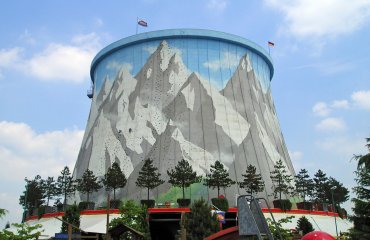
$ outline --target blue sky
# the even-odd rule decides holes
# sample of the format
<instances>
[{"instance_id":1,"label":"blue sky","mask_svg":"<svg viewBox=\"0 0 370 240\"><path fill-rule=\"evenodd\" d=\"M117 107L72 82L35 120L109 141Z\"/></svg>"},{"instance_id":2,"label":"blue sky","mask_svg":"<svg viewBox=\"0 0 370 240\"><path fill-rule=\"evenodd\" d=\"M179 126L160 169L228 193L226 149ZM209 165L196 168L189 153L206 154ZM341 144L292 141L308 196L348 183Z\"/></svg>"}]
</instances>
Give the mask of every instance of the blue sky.
<instances>
[{"instance_id":1,"label":"blue sky","mask_svg":"<svg viewBox=\"0 0 370 240\"><path fill-rule=\"evenodd\" d=\"M67 165L73 168L79 149L89 112L90 101L85 95L90 86L89 69L92 59L100 49L116 40L135 34L137 17L145 19L148 23L148 28L139 27L139 32L174 28L199 28L217 30L239 35L267 48L267 40L276 43L271 52L275 68L275 74L272 81L272 92L281 126L295 169L306 168L312 176L319 169L343 182L350 189L353 185L355 163L350 160L354 153L366 153L364 138L370 136L370 26L370 0L294 0L235 1L218 0L161 1L157 0L115 1L22 1L1 1L0 31L0 207L10 211L6 218L0 221L0 227L4 226L6 221L19 221L22 213L17 201L24 188L24 177L32 178L39 173L42 177L56 176L63 166Z\"/></svg>"}]
</instances>

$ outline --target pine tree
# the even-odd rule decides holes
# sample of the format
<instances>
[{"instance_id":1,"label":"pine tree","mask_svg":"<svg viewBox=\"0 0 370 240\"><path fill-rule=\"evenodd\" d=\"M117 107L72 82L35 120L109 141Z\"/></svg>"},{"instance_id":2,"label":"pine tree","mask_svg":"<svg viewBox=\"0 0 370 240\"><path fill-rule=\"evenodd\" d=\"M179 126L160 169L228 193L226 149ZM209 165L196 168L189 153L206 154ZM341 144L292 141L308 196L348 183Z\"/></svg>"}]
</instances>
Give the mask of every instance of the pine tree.
<instances>
[{"instance_id":1,"label":"pine tree","mask_svg":"<svg viewBox=\"0 0 370 240\"><path fill-rule=\"evenodd\" d=\"M291 185L291 183L293 179L291 175L287 173L287 172L283 163L281 159L274 164L274 170L272 171L270 176L272 180L273 184L274 195L275 197L279 196L279 200L282 200L281 196L282 194L286 194L287 195L292 193L293 188Z\"/></svg>"},{"instance_id":2,"label":"pine tree","mask_svg":"<svg viewBox=\"0 0 370 240\"><path fill-rule=\"evenodd\" d=\"M296 230L299 232L300 231L302 231L303 235L304 235L315 230L312 225L309 221L305 216L302 216L302 217L298 219L297 224Z\"/></svg>"},{"instance_id":3,"label":"pine tree","mask_svg":"<svg viewBox=\"0 0 370 240\"><path fill-rule=\"evenodd\" d=\"M64 198L63 203L63 209L66 205L67 197L74 193L76 189L75 181L73 179L70 172L69 168L66 165L58 177L56 185L58 197L59 195L63 195Z\"/></svg>"},{"instance_id":4,"label":"pine tree","mask_svg":"<svg viewBox=\"0 0 370 240\"><path fill-rule=\"evenodd\" d=\"M229 174L222 163L221 162L217 160L214 165L211 165L210 172L209 174L206 174L204 185L205 185L212 188L213 189L217 188L217 192L219 198L220 195L220 188L226 188L236 183L230 177L229 179Z\"/></svg>"},{"instance_id":5,"label":"pine tree","mask_svg":"<svg viewBox=\"0 0 370 240\"><path fill-rule=\"evenodd\" d=\"M118 163L116 162L115 161L112 165L112 167L108 168L107 172L104 176L104 178L102 181L103 184L107 190L108 191L113 190L114 195L113 200L116 200L116 195L115 197L116 189L121 188L122 188L126 185L127 181L127 180Z\"/></svg>"},{"instance_id":6,"label":"pine tree","mask_svg":"<svg viewBox=\"0 0 370 240\"><path fill-rule=\"evenodd\" d=\"M311 196L312 196L314 186L313 181L310 177L307 170L305 169L301 169L299 173L295 176L295 191L303 198L303 202L307 201L306 200L306 197Z\"/></svg>"},{"instance_id":7,"label":"pine tree","mask_svg":"<svg viewBox=\"0 0 370 240\"><path fill-rule=\"evenodd\" d=\"M182 189L183 197L184 200L185 196L185 188L190 186L191 184L196 183L201 181L201 177L197 175L195 171L193 171L192 166L186 160L182 159L175 167L175 169L171 169L170 171L167 171L167 173L170 178L168 182L174 186L183 188Z\"/></svg>"},{"instance_id":8,"label":"pine tree","mask_svg":"<svg viewBox=\"0 0 370 240\"><path fill-rule=\"evenodd\" d=\"M340 204L346 202L349 198L349 190L343 186L344 185L332 177L329 177L328 182L328 187L329 191L326 193L326 197L327 199L331 199L333 193L333 196L335 203L339 205Z\"/></svg>"},{"instance_id":9,"label":"pine tree","mask_svg":"<svg viewBox=\"0 0 370 240\"><path fill-rule=\"evenodd\" d=\"M145 160L145 161L143 166L139 172L138 179L137 177L136 185L141 188L146 188L147 190L147 199L149 202L149 193L150 189L154 189L165 182L160 178L161 174L158 172L158 168L157 168L153 166L153 161L150 159Z\"/></svg>"},{"instance_id":10,"label":"pine tree","mask_svg":"<svg viewBox=\"0 0 370 240\"><path fill-rule=\"evenodd\" d=\"M83 175L82 178L77 180L77 185L76 187L79 192L87 194L87 202L89 202L89 195L94 192L98 191L102 186L99 183L96 176L94 174L92 170L86 169L86 170Z\"/></svg>"},{"instance_id":11,"label":"pine tree","mask_svg":"<svg viewBox=\"0 0 370 240\"><path fill-rule=\"evenodd\" d=\"M27 209L37 208L38 207L44 203L44 193L43 188L42 186L43 182L40 175L38 175L32 180L28 180L27 178L25 179L26 183L26 190L22 193L24 194L20 196L19 203L21 205Z\"/></svg>"},{"instance_id":12,"label":"pine tree","mask_svg":"<svg viewBox=\"0 0 370 240\"><path fill-rule=\"evenodd\" d=\"M68 225L66 222L67 222L78 228L80 227L80 211L77 205L75 205L75 204L71 206L67 208L67 209L64 216L62 218L65 222L62 222L61 232L64 233L68 232ZM75 228L74 230L76 230Z\"/></svg>"},{"instance_id":13,"label":"pine tree","mask_svg":"<svg viewBox=\"0 0 370 240\"><path fill-rule=\"evenodd\" d=\"M242 174L243 178L244 176L243 182L239 182L240 187L245 189L250 195L253 195L253 193L258 193L263 191L265 186L261 174L257 174L256 171L256 167L252 165L248 165L247 167L246 174Z\"/></svg>"},{"instance_id":14,"label":"pine tree","mask_svg":"<svg viewBox=\"0 0 370 240\"><path fill-rule=\"evenodd\" d=\"M54 177L48 177L47 179L43 181L43 186L42 186L44 190L45 196L47 200L46 206L49 206L49 200L52 200L54 196L55 196L59 193L57 193L56 183L54 179Z\"/></svg>"},{"instance_id":15,"label":"pine tree","mask_svg":"<svg viewBox=\"0 0 370 240\"><path fill-rule=\"evenodd\" d=\"M330 190L328 179L326 175L323 171L319 169L315 174L313 179L314 183L314 197L316 202L323 203L328 203L330 199L327 193L331 191Z\"/></svg>"},{"instance_id":16,"label":"pine tree","mask_svg":"<svg viewBox=\"0 0 370 240\"><path fill-rule=\"evenodd\" d=\"M211 209L203 198L197 200L193 203L191 207L191 211L186 215L185 221L185 225L187 233L187 239L192 240L201 240L210 235L219 231L219 224L216 215L211 214Z\"/></svg>"},{"instance_id":17,"label":"pine tree","mask_svg":"<svg viewBox=\"0 0 370 240\"><path fill-rule=\"evenodd\" d=\"M370 138L367 138L367 146L369 153L362 155L355 155L354 158L357 162L356 178L357 186L353 188L353 189L357 197L352 199L354 206L353 210L354 214L351 218L355 226L351 230L351 235L354 240L361 240L370 239L370 176Z\"/></svg>"}]
</instances>

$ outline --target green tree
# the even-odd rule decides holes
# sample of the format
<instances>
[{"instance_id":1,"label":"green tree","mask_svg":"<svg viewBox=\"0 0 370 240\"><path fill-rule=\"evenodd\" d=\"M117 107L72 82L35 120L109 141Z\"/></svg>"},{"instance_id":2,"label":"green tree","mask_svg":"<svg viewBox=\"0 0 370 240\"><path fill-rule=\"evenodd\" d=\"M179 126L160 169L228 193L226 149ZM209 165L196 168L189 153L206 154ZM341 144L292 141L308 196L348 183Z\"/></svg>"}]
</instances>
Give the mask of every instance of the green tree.
<instances>
[{"instance_id":1,"label":"green tree","mask_svg":"<svg viewBox=\"0 0 370 240\"><path fill-rule=\"evenodd\" d=\"M26 209L30 209L39 207L44 202L43 197L44 199L43 182L40 175L37 175L33 180L29 180L25 177L26 185L26 189L20 197L19 200L19 204L25 208Z\"/></svg>"},{"instance_id":2,"label":"green tree","mask_svg":"<svg viewBox=\"0 0 370 240\"><path fill-rule=\"evenodd\" d=\"M44 194L46 198L46 205L49 206L49 200L54 199L52 198L58 194L57 191L56 183L54 179L54 177L48 177L47 179L42 182L43 183L42 186L44 193Z\"/></svg>"},{"instance_id":3,"label":"green tree","mask_svg":"<svg viewBox=\"0 0 370 240\"><path fill-rule=\"evenodd\" d=\"M1 232L0 233L0 239L3 240L31 240L38 239L41 235L44 230L41 229L43 225L39 224L38 224L31 226L26 223L23 223L19 224L15 223L11 225L16 228L16 233L13 232L6 229L5 229Z\"/></svg>"},{"instance_id":4,"label":"green tree","mask_svg":"<svg viewBox=\"0 0 370 240\"><path fill-rule=\"evenodd\" d=\"M326 198L331 200L332 198L332 194L333 192L333 197L336 205L337 204L339 205L349 200L349 190L345 187L344 187L342 183L331 177L329 177L328 182L328 187L329 191L326 194Z\"/></svg>"},{"instance_id":5,"label":"green tree","mask_svg":"<svg viewBox=\"0 0 370 240\"><path fill-rule=\"evenodd\" d=\"M302 217L298 219L297 224L296 230L299 232L302 231L303 235L304 235L315 230L312 225L309 221L305 216L302 216Z\"/></svg>"},{"instance_id":6,"label":"green tree","mask_svg":"<svg viewBox=\"0 0 370 240\"><path fill-rule=\"evenodd\" d=\"M266 219L270 230L272 234L274 239L287 240L292 240L294 235L292 231L292 230L283 227L283 224L291 223L292 219L296 217L293 216L288 216L288 217L280 219L276 222L276 224L269 218Z\"/></svg>"},{"instance_id":7,"label":"green tree","mask_svg":"<svg viewBox=\"0 0 370 240\"><path fill-rule=\"evenodd\" d=\"M82 178L77 180L77 184L76 187L78 191L82 193L87 194L87 202L89 202L89 195L94 192L98 191L102 186L99 183L96 176L94 174L92 170L86 169L86 170L83 175Z\"/></svg>"},{"instance_id":8,"label":"green tree","mask_svg":"<svg viewBox=\"0 0 370 240\"><path fill-rule=\"evenodd\" d=\"M107 191L111 191L113 188L113 194L114 192L113 199L114 200L116 200L116 194L115 196L116 190L117 189L122 188L126 185L127 181L127 180L118 163L116 162L115 161L112 165L112 167L109 167L106 174L104 175L104 179L102 179L102 182L105 187Z\"/></svg>"},{"instance_id":9,"label":"green tree","mask_svg":"<svg viewBox=\"0 0 370 240\"><path fill-rule=\"evenodd\" d=\"M6 215L7 211L8 210L4 209L0 208L0 219L1 219Z\"/></svg>"},{"instance_id":10,"label":"green tree","mask_svg":"<svg viewBox=\"0 0 370 240\"><path fill-rule=\"evenodd\" d=\"M68 231L68 225L66 222L70 223L71 224L75 227L80 227L80 211L77 205L75 204L73 204L66 209L65 214L62 218L62 220L66 221L64 222L62 222L61 231L63 233L67 233ZM76 230L75 228L74 230Z\"/></svg>"},{"instance_id":11,"label":"green tree","mask_svg":"<svg viewBox=\"0 0 370 240\"><path fill-rule=\"evenodd\" d=\"M185 220L185 226L187 234L187 239L192 240L201 240L210 235L219 231L219 223L217 219L216 215L211 213L211 208L202 197L201 199L197 200L193 203L191 207L191 211L186 215Z\"/></svg>"},{"instance_id":12,"label":"green tree","mask_svg":"<svg viewBox=\"0 0 370 240\"><path fill-rule=\"evenodd\" d=\"M274 164L274 170L272 171L270 176L274 185L272 187L274 192L274 196L276 199L278 195L279 196L279 200L283 199L281 198L282 194L284 194L288 195L292 193L293 188L291 185L292 180L293 180L292 176L288 173L281 159Z\"/></svg>"},{"instance_id":13,"label":"green tree","mask_svg":"<svg viewBox=\"0 0 370 240\"><path fill-rule=\"evenodd\" d=\"M356 195L357 196L351 200L354 204L353 211L354 215L351 218L355 226L351 229L351 235L354 240L361 240L370 239L370 176L370 138L366 138L367 143L366 146L367 146L369 153L362 155L355 155L354 158L357 162L357 170L355 171L356 177L357 186L353 188Z\"/></svg>"},{"instance_id":14,"label":"green tree","mask_svg":"<svg viewBox=\"0 0 370 240\"><path fill-rule=\"evenodd\" d=\"M153 161L150 159L146 159L148 160L145 160L144 164L139 173L138 177L136 181L136 185L141 188L146 188L147 190L147 200L149 200L149 193L150 189L153 189L164 183L164 180L160 179L161 174L158 172L158 168L157 168L153 166Z\"/></svg>"},{"instance_id":15,"label":"green tree","mask_svg":"<svg viewBox=\"0 0 370 240\"><path fill-rule=\"evenodd\" d=\"M66 165L58 177L56 185L56 191L58 196L62 195L64 197L63 204L63 209L66 205L67 197L74 193L76 189L75 181L72 178L69 168Z\"/></svg>"},{"instance_id":16,"label":"green tree","mask_svg":"<svg viewBox=\"0 0 370 240\"><path fill-rule=\"evenodd\" d=\"M297 192L299 196L302 197L304 203L306 201L306 197L309 197L313 195L313 191L314 187L313 181L310 177L307 170L305 169L301 169L299 173L295 176L295 188L296 194Z\"/></svg>"},{"instance_id":17,"label":"green tree","mask_svg":"<svg viewBox=\"0 0 370 240\"><path fill-rule=\"evenodd\" d=\"M191 184L200 182L201 181L201 177L196 174L189 162L184 159L181 159L175 167L175 169L171 169L170 171L167 171L167 173L170 178L168 182L174 186L183 188L182 189L183 197L184 200L185 196L185 188L190 186Z\"/></svg>"},{"instance_id":18,"label":"green tree","mask_svg":"<svg viewBox=\"0 0 370 240\"><path fill-rule=\"evenodd\" d=\"M246 170L246 174L242 174L243 178L244 176L243 182L239 182L240 187L245 189L248 194L253 195L253 193L258 193L263 191L265 186L264 183L264 182L260 173L258 175L256 172L256 167L252 165L248 165Z\"/></svg>"},{"instance_id":19,"label":"green tree","mask_svg":"<svg viewBox=\"0 0 370 240\"><path fill-rule=\"evenodd\" d=\"M217 160L214 165L210 165L210 173L206 175L204 185L205 185L212 188L213 189L217 188L217 192L219 198L220 195L220 188L226 188L236 183L236 182L229 178L229 174L222 163L221 162Z\"/></svg>"},{"instance_id":20,"label":"green tree","mask_svg":"<svg viewBox=\"0 0 370 240\"><path fill-rule=\"evenodd\" d=\"M143 206L138 205L135 201L131 200L127 200L120 208L121 217L113 219L110 223L109 227L112 228L122 223L136 230L137 231L144 233L145 236L144 239L150 239L149 226L147 220L147 210L148 209ZM127 232L123 235L121 239L132 239L132 238L131 234Z\"/></svg>"},{"instance_id":21,"label":"green tree","mask_svg":"<svg viewBox=\"0 0 370 240\"><path fill-rule=\"evenodd\" d=\"M316 202L323 203L328 203L330 200L330 198L328 198L328 192L330 192L330 188L328 180L329 180L325 173L321 170L319 169L315 174L313 179L314 183L314 198Z\"/></svg>"}]
</instances>

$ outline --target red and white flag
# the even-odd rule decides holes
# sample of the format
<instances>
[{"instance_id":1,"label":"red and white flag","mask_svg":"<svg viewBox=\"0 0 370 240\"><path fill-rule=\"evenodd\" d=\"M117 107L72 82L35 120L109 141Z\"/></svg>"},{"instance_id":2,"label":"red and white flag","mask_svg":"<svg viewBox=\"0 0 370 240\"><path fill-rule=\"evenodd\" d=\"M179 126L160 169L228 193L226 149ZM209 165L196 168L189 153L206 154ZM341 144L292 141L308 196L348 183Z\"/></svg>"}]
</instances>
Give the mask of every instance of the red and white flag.
<instances>
[{"instance_id":1,"label":"red and white flag","mask_svg":"<svg viewBox=\"0 0 370 240\"><path fill-rule=\"evenodd\" d=\"M149 26L148 25L146 21L142 20L138 20L138 22L137 23L142 26L145 27Z\"/></svg>"},{"instance_id":2,"label":"red and white flag","mask_svg":"<svg viewBox=\"0 0 370 240\"><path fill-rule=\"evenodd\" d=\"M272 42L268 41L268 46L274 47L275 44Z\"/></svg>"}]
</instances>

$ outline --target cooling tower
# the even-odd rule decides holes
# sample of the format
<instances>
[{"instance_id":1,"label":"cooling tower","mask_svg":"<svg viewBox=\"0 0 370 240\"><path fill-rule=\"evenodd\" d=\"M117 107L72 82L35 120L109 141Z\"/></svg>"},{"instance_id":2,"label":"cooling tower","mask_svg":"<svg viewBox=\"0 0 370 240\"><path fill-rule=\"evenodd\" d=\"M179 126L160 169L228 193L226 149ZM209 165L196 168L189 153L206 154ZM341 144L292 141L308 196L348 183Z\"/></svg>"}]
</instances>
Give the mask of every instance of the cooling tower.
<instances>
[{"instance_id":1,"label":"cooling tower","mask_svg":"<svg viewBox=\"0 0 370 240\"><path fill-rule=\"evenodd\" d=\"M168 184L167 170L172 168L182 159L187 160L198 174L205 175L217 160L221 161L234 181L241 182L248 164L254 165L265 181L265 190L259 196L271 198L273 186L269 175L278 159L282 159L288 171L293 175L294 171L280 128L271 93L270 84L274 71L271 58L265 50L251 41L238 36L209 30L177 29L143 33L122 39L101 50L94 59L91 68L93 87L92 103L85 133L74 171L74 179L80 178L87 168L93 171L96 176L102 178L111 164L117 161L128 179L127 185L115 193L119 199L146 199L146 190L139 188L134 184L145 159L152 159L166 183L150 191L150 196L158 202L173 201L182 197L182 190ZM198 182L186 190L186 197L194 199L202 197L206 200L217 196L217 192ZM220 192L229 199L229 204L233 207L237 195L245 194L245 190L234 185ZM106 195L103 189L89 197L99 204L106 200ZM77 193L75 197L77 202L85 200L85 196Z\"/></svg>"}]
</instances>

